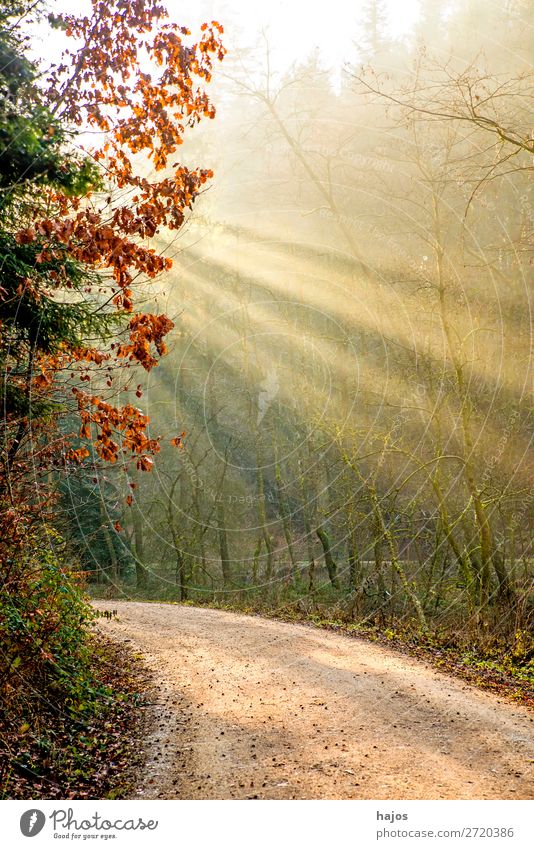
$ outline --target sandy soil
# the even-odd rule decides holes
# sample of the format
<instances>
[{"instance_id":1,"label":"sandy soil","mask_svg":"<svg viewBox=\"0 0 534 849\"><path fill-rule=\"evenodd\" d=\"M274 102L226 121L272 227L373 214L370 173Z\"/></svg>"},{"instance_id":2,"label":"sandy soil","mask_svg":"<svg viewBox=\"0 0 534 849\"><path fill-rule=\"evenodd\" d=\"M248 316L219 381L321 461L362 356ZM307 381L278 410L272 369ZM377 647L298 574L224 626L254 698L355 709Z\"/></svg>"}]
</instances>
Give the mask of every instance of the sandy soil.
<instances>
[{"instance_id":1,"label":"sandy soil","mask_svg":"<svg viewBox=\"0 0 534 849\"><path fill-rule=\"evenodd\" d=\"M134 798L237 799L302 799L317 798L354 799L451 799L534 798L534 719L530 712L437 671L426 664L366 642L308 627L206 609L161 604L98 601L98 609L118 609L118 621L98 620L103 632L141 652L156 675L157 689L152 706L153 729L144 742L148 761Z\"/></svg>"}]
</instances>

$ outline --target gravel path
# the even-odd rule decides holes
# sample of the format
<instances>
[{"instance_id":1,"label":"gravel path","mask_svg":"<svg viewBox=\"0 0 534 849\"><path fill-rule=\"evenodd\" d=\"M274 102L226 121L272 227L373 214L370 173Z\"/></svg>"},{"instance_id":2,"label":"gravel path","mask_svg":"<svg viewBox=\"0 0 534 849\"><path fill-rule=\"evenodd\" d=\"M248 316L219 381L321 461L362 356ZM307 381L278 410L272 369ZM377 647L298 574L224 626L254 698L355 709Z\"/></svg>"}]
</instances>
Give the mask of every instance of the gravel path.
<instances>
[{"instance_id":1,"label":"gravel path","mask_svg":"<svg viewBox=\"0 0 534 849\"><path fill-rule=\"evenodd\" d=\"M144 657L156 675L157 689L153 710L153 730L144 743L148 762L135 798L233 799L304 799L315 798L356 799L534 799L534 717L526 708L515 706L436 670L424 663L363 641L304 626L212 610L164 604L98 601L97 608L118 611L118 620L99 620L99 628L116 640L125 640Z\"/></svg>"}]
</instances>

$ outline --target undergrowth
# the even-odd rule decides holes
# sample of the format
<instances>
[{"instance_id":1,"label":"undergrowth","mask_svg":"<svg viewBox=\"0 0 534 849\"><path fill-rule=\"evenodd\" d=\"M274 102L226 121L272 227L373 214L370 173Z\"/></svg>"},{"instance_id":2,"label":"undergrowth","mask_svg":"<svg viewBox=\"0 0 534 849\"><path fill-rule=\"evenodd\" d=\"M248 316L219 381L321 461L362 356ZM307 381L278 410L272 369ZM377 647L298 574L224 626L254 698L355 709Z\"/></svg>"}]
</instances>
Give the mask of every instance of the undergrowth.
<instances>
[{"instance_id":1,"label":"undergrowth","mask_svg":"<svg viewBox=\"0 0 534 849\"><path fill-rule=\"evenodd\" d=\"M61 541L56 535L53 547L41 537L26 549L27 553L11 560L0 591L0 799L64 798L112 798L128 793L127 774L136 748L135 741L142 723L139 692L144 688L144 674L138 661L125 650L96 636L90 627L95 615L76 576L66 568L61 555Z\"/></svg>"}]
</instances>

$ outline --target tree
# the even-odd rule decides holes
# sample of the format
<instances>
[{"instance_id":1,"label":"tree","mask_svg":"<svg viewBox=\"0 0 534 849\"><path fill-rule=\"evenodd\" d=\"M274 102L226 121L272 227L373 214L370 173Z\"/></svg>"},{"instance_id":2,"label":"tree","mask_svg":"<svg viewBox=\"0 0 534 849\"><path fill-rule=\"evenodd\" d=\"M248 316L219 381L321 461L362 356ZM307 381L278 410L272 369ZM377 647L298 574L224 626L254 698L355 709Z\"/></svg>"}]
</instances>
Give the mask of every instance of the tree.
<instances>
[{"instance_id":1,"label":"tree","mask_svg":"<svg viewBox=\"0 0 534 849\"><path fill-rule=\"evenodd\" d=\"M81 421L81 437L92 439L100 459L114 463L122 455L135 455L139 469L149 470L160 445L147 435L148 418L131 403L119 405L99 392L82 388L105 368L108 388L117 393L112 378L117 367L139 363L148 372L165 351L164 337L174 325L167 316L134 312L133 283L152 279L172 264L145 242L164 228L177 229L211 172L168 163L188 127L215 111L197 81L209 81L213 53L222 58L224 51L217 37L222 29L217 23L204 27L199 44L186 46L187 29L169 24L165 10L153 0L119 1L104 5L94 0L90 17L51 17L51 24L61 27L80 44L50 71L44 89L38 82L38 68L25 57L17 23L3 30L0 46L5 58L0 84L4 95L0 125L5 150L1 161L0 302L3 425L1 491L14 500L13 489L27 462L36 463L57 467L58 463L82 462L89 449L54 445L37 458L36 445L50 439L51 426L58 409L58 391L66 405L67 374L71 367L70 387ZM98 150L84 151L77 138L85 125L102 131L105 142ZM136 172L136 155L151 157L156 173L166 168L166 177L152 180ZM15 14L29 14L33 5L24 3L10 5L3 15L3 25ZM113 335L123 326L126 338L112 341ZM141 69L154 66L152 75Z\"/></svg>"},{"instance_id":2,"label":"tree","mask_svg":"<svg viewBox=\"0 0 534 849\"><path fill-rule=\"evenodd\" d=\"M122 531L123 515L130 510L125 506L119 480L108 465L101 467L93 450L90 461L70 468L67 474L62 474L59 479L60 500L55 511L55 524L69 543L71 550L90 582L117 582L133 567L134 557L130 542ZM138 553L136 544L135 564L138 568Z\"/></svg>"},{"instance_id":3,"label":"tree","mask_svg":"<svg viewBox=\"0 0 534 849\"><path fill-rule=\"evenodd\" d=\"M382 0L368 0L365 5L362 11L362 27L363 41L362 45L366 59L369 61L375 60L381 53L387 44L386 34L387 24L387 20L386 3Z\"/></svg>"},{"instance_id":4,"label":"tree","mask_svg":"<svg viewBox=\"0 0 534 849\"><path fill-rule=\"evenodd\" d=\"M212 172L173 165L170 176L152 181L136 173L134 155L144 154L152 159L156 173L166 168L186 129L205 115L212 118L215 112L203 90L195 88L195 79L208 81L211 73L211 54L217 52L221 59L224 51L217 39L220 25L204 26L200 44L187 48L183 40L190 32L166 22L166 13L154 0L116 1L105 6L95 0L91 17L79 19L73 16L53 19L82 44L50 72L44 95L32 86L33 101L47 100L39 112L41 136L37 141L48 154L47 136L54 140L56 159L46 172L49 184L7 236L27 262L12 279L9 304L18 292L29 314L25 322L18 303L15 316L8 313L12 349L22 333L28 335L26 385L53 388L58 375L73 359L87 365L81 379L87 379L90 364L137 362L150 371L165 350L164 337L173 326L167 316L135 313L132 284L142 276L151 279L170 267L171 261L142 244L165 228L179 229L185 213ZM72 387L86 436L95 425L96 447L103 460L116 461L121 449L138 455L138 467L148 469L158 445L146 435L146 418L129 403L120 408L103 400L101 395ZM73 140L85 124L104 133L103 147L77 159L78 169L64 165L72 156L61 149L68 134ZM129 316L126 341L105 351L85 343L88 336ZM23 170L15 191L18 202L28 207L27 189L35 185ZM79 296L75 303L58 303L58 293L74 289ZM7 454L11 461L20 448L24 434L19 431ZM67 167L67 181L62 174L59 187L54 181L54 168ZM115 428L122 432L122 446L111 437ZM146 63L156 69L152 75L140 70Z\"/></svg>"},{"instance_id":5,"label":"tree","mask_svg":"<svg viewBox=\"0 0 534 849\"><path fill-rule=\"evenodd\" d=\"M212 172L170 162L188 129L204 117L213 118L214 110L203 87L210 79L213 59L224 55L218 22L203 26L199 41L190 44L189 31L170 22L164 7L154 0L92 0L90 15L48 16L49 25L63 29L76 45L44 75L29 57L21 28L34 16L44 22L44 2L9 0L0 7L0 367L2 371L0 441L0 564L2 568L0 632L1 680L4 684L14 663L27 681L40 681L35 692L43 692L55 681L56 693L68 691L75 666L89 663L81 648L88 611L73 585L68 548L58 532L57 497L59 484L73 468L97 461L113 463L133 457L139 470L149 470L160 443L148 435L149 418L127 396L143 392L123 377L123 369L138 365L149 372L165 351L165 336L174 326L168 316L136 310L134 292L173 264L150 245L150 239L165 229L177 230ZM99 533L101 546L116 579L119 564L116 534L110 527L102 488L98 492L85 480L79 493L90 500L89 526ZM70 436L60 424L75 412L79 417L80 431ZM140 155L151 160L156 177L139 173ZM87 129L104 141L98 149L86 148Z\"/></svg>"},{"instance_id":6,"label":"tree","mask_svg":"<svg viewBox=\"0 0 534 849\"><path fill-rule=\"evenodd\" d=\"M479 245L500 237L509 246L513 213L507 214L507 228L502 235L492 232L484 209L477 208L477 199L500 178L531 169L525 160L525 152L532 152L532 141L527 133L523 103L529 78L521 75L503 81L471 65L459 72L433 63L428 67L419 62L415 74L394 92L389 84L367 75L356 77L363 91L379 96L397 118L406 145L410 187L408 181L399 191L405 207L413 208L409 223L412 228L414 219L423 212L425 224L417 229L434 259L434 267L428 264L426 287L434 293L448 376L447 381L456 411L449 421L458 443L452 453L436 450L429 479L437 500L444 537L455 555L478 620L483 622L492 598L492 571L497 581L496 596L508 611L515 602L515 592L498 544L496 503L504 503L499 496L488 497L486 459L480 437L482 413L479 396L473 392L473 372L476 368L478 323L467 324L457 310L458 270L475 261L480 276L500 273ZM460 470L454 476L464 490L468 500L457 522L451 522L441 488L443 462ZM478 284L464 269L461 283L468 291ZM441 410L435 418L437 445L441 446ZM458 543L457 537L467 526L472 515L472 529L465 532L465 543ZM523 400L520 394L514 401L519 406ZM486 135L495 143L488 148ZM510 288L507 274L502 281Z\"/></svg>"}]
</instances>

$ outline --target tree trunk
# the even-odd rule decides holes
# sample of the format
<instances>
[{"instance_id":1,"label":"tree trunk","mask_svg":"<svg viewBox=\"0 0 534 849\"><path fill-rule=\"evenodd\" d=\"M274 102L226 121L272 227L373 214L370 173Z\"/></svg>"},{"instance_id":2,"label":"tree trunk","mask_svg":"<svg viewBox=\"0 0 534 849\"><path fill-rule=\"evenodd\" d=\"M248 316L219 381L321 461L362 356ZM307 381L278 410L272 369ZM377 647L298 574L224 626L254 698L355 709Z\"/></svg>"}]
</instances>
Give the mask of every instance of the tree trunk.
<instances>
[{"instance_id":1,"label":"tree trunk","mask_svg":"<svg viewBox=\"0 0 534 849\"><path fill-rule=\"evenodd\" d=\"M359 580L360 563L356 533L356 530L353 528L350 533L348 545L349 580L349 588L352 590L356 588Z\"/></svg>"},{"instance_id":2,"label":"tree trunk","mask_svg":"<svg viewBox=\"0 0 534 849\"><path fill-rule=\"evenodd\" d=\"M444 268L444 250L442 244L438 198L434 194L433 203L436 265L438 285L440 321L455 376L460 410L460 420L463 444L463 465L465 482L473 504L477 528L480 554L480 566L477 577L478 587L478 606L480 615L488 607L491 572L494 558L494 546L492 532L486 509L479 489L473 464L474 459L473 454L474 449L471 414L471 405L466 385L463 366L458 355L457 341L450 323L447 305Z\"/></svg>"},{"instance_id":3,"label":"tree trunk","mask_svg":"<svg viewBox=\"0 0 534 849\"><path fill-rule=\"evenodd\" d=\"M136 575L136 584L137 588L144 589L148 586L148 572L144 563L144 542L142 520L142 516L138 507L134 507L132 513L132 520L134 532L135 559Z\"/></svg>"},{"instance_id":4,"label":"tree trunk","mask_svg":"<svg viewBox=\"0 0 534 849\"><path fill-rule=\"evenodd\" d=\"M382 536L388 546L390 554L392 567L398 575L400 582L416 613L422 630L426 634L429 630L424 611L416 592L409 582L399 557L397 546L392 534L385 522L376 491L374 486L370 486L369 490L376 520Z\"/></svg>"},{"instance_id":5,"label":"tree trunk","mask_svg":"<svg viewBox=\"0 0 534 849\"><path fill-rule=\"evenodd\" d=\"M102 532L108 553L110 564L110 572L108 573L108 577L113 583L117 583L119 579L119 573L116 552L110 533L109 526L109 521L102 492L100 489L99 494L100 518Z\"/></svg>"},{"instance_id":6,"label":"tree trunk","mask_svg":"<svg viewBox=\"0 0 534 849\"><path fill-rule=\"evenodd\" d=\"M293 547L291 523L286 502L284 495L282 477L281 471L278 459L277 446L275 442L275 474L279 506L287 549L291 566L292 579L295 581L297 577L298 567Z\"/></svg>"},{"instance_id":7,"label":"tree trunk","mask_svg":"<svg viewBox=\"0 0 534 849\"><path fill-rule=\"evenodd\" d=\"M316 533L322 545L324 554L325 564L328 572L330 583L335 589L339 589L339 583L337 577L337 565L332 556L331 551L331 544L330 539L325 529L321 527L317 527Z\"/></svg>"},{"instance_id":8,"label":"tree trunk","mask_svg":"<svg viewBox=\"0 0 534 849\"><path fill-rule=\"evenodd\" d=\"M229 551L225 517L224 502L220 500L217 506L217 532L223 583L224 588L232 584L233 579Z\"/></svg>"},{"instance_id":9,"label":"tree trunk","mask_svg":"<svg viewBox=\"0 0 534 849\"><path fill-rule=\"evenodd\" d=\"M175 581L179 589L179 601L186 601L188 596L188 591L186 577L185 557L181 549L175 545L176 566L175 573Z\"/></svg>"}]
</instances>

